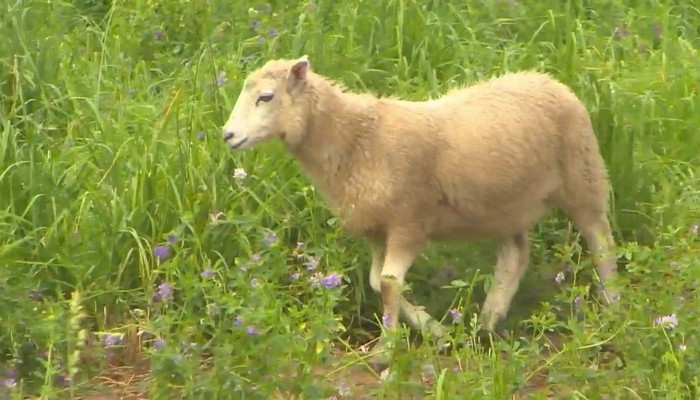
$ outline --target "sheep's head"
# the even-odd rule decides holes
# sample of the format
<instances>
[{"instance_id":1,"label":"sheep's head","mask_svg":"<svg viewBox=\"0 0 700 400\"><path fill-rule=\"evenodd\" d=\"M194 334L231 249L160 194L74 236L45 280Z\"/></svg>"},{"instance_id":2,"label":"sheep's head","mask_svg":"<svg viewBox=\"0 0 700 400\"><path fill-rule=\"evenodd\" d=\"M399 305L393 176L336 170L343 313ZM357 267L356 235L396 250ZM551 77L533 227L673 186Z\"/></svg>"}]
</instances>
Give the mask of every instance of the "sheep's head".
<instances>
[{"instance_id":1,"label":"sheep's head","mask_svg":"<svg viewBox=\"0 0 700 400\"><path fill-rule=\"evenodd\" d=\"M274 60L270 61L247 77L227 122L224 126L222 132L224 141L233 149L247 149L258 143L278 137L290 142L298 141L306 129L306 118L308 106L304 90L310 70L310 64L306 56L296 60Z\"/></svg>"}]
</instances>

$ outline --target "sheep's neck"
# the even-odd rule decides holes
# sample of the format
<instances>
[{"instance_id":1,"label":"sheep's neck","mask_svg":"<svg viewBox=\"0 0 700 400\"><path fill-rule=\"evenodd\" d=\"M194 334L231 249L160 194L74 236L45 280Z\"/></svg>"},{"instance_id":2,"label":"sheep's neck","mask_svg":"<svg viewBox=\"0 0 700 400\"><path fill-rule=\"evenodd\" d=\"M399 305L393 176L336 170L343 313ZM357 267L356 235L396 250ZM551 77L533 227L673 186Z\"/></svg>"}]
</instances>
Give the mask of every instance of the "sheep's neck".
<instances>
[{"instance_id":1,"label":"sheep's neck","mask_svg":"<svg viewBox=\"0 0 700 400\"><path fill-rule=\"evenodd\" d=\"M353 169L358 167L357 163L362 163L369 140L376 124L376 115L372 98L338 91L334 91L318 98L318 103L314 106L304 143L291 150L309 177L333 208L337 209L353 205L358 199L347 198L349 194L345 185L352 181Z\"/></svg>"}]
</instances>

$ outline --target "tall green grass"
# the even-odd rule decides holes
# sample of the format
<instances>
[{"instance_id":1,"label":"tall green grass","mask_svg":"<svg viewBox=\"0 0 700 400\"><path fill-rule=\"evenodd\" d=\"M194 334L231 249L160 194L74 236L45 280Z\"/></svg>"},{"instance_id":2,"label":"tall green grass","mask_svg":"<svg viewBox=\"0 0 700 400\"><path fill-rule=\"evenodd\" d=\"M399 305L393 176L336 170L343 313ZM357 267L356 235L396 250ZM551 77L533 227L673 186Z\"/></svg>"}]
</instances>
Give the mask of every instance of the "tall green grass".
<instances>
[{"instance_id":1,"label":"tall green grass","mask_svg":"<svg viewBox=\"0 0 700 400\"><path fill-rule=\"evenodd\" d=\"M697 93L700 76L700 8L692 2L652 0L616 3L599 0L542 1L474 0L459 2L402 0L245 3L141 0L64 2L29 0L6 3L0 12L0 248L0 397L78 398L103 390L147 393L149 398L330 398L509 398L514 393L553 393L570 398L690 398L698 394L698 300L693 290L700 278L697 239L700 199L697 181L700 115ZM547 71L573 88L590 110L613 186L611 215L620 249L621 271L629 285L623 293L622 316L605 313L588 296L592 264L567 219L554 212L533 233L532 264L506 323L511 339L499 342L494 353L470 345L441 356L409 335L392 368L399 378L382 381L364 365L360 346L379 334L374 314L381 306L367 283L369 255L363 242L348 239L293 160L274 142L244 154L232 154L221 142L220 131L247 73L271 58L289 58L308 54L316 70L358 90L419 100L503 72L524 69ZM454 325L454 342L464 343L475 334L473 320L495 257L490 241L470 244L432 245L411 271L412 297L450 324L449 308L458 308L464 318ZM594 362L599 345L613 337L627 364ZM673 313L679 326L664 330L654 319ZM341 286L323 285L334 272L344 276ZM552 332L563 332L562 344L551 346ZM564 282L552 281L559 271L564 273Z\"/></svg>"}]
</instances>

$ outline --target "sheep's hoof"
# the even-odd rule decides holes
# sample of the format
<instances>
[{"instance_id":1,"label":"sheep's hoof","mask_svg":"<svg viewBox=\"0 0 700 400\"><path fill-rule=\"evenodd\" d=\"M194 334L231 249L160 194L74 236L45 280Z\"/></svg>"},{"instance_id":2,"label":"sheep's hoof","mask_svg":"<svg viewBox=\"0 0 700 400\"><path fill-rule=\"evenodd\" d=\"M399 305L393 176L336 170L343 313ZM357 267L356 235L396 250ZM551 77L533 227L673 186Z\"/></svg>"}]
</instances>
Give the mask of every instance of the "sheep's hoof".
<instances>
[{"instance_id":1,"label":"sheep's hoof","mask_svg":"<svg viewBox=\"0 0 700 400\"><path fill-rule=\"evenodd\" d=\"M386 338L382 336L375 345L370 351L370 355L367 359L367 363L374 371L378 373L388 368L390 361L391 350Z\"/></svg>"}]
</instances>

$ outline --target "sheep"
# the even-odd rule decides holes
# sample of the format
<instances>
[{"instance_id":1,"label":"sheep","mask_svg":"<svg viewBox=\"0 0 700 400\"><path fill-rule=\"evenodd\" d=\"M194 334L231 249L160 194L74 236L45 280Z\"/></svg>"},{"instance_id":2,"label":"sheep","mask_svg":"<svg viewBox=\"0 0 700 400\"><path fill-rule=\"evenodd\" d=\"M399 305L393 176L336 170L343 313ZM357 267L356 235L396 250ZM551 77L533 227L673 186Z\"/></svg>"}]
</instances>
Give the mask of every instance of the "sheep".
<instances>
[{"instance_id":1,"label":"sheep","mask_svg":"<svg viewBox=\"0 0 700 400\"><path fill-rule=\"evenodd\" d=\"M277 137L337 215L348 235L367 239L371 247L370 287L380 295L385 331L371 353L370 364L378 369L388 365L386 334L397 328L400 316L412 327L441 339L447 329L421 307L410 303L400 291L407 272L430 240L456 241L492 238L499 242L493 285L489 289L478 319L483 331L493 333L498 322L505 318L529 261L529 231L552 206L564 211L589 244L602 285L600 289L608 307L620 297L613 284L617 276L615 245L607 215L609 190L607 171L585 106L566 86L546 74L530 71L508 73L462 88L453 89L439 98L422 101L409 101L396 98L380 98L370 93L355 93L331 79L313 71L308 57L271 60L248 75L221 134L229 148L242 151Z\"/></svg>"}]
</instances>

